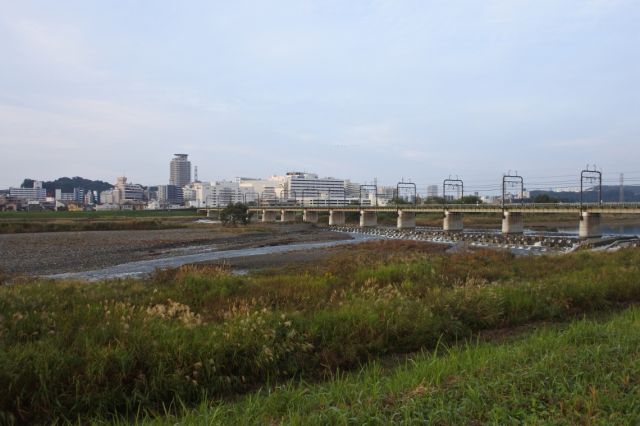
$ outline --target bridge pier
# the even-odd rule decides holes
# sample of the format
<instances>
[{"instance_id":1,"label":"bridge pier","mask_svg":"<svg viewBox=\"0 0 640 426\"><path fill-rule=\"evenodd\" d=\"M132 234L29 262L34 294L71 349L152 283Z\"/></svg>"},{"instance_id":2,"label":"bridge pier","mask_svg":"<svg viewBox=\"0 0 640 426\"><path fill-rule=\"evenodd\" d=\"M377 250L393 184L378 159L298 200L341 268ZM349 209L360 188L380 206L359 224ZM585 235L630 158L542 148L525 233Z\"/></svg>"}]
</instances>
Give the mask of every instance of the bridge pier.
<instances>
[{"instance_id":1,"label":"bridge pier","mask_svg":"<svg viewBox=\"0 0 640 426\"><path fill-rule=\"evenodd\" d=\"M329 213L329 224L330 226L337 225L344 225L346 221L345 218L345 213L344 211L334 210L330 210Z\"/></svg>"},{"instance_id":2,"label":"bridge pier","mask_svg":"<svg viewBox=\"0 0 640 426\"><path fill-rule=\"evenodd\" d=\"M295 222L296 211L285 210L281 210L281 222L284 223L291 222Z\"/></svg>"},{"instance_id":3,"label":"bridge pier","mask_svg":"<svg viewBox=\"0 0 640 426\"><path fill-rule=\"evenodd\" d=\"M523 233L524 229L523 218L523 214L520 212L510 212L506 211L503 213L502 226L502 234L518 234Z\"/></svg>"},{"instance_id":4,"label":"bridge pier","mask_svg":"<svg viewBox=\"0 0 640 426\"><path fill-rule=\"evenodd\" d=\"M581 212L579 227L579 238L597 238L602 236L601 227L601 214L597 213Z\"/></svg>"},{"instance_id":5,"label":"bridge pier","mask_svg":"<svg viewBox=\"0 0 640 426\"><path fill-rule=\"evenodd\" d=\"M397 228L400 229L415 228L416 225L415 220L415 216L416 216L415 212L411 212L399 210L398 213L397 224Z\"/></svg>"},{"instance_id":6,"label":"bridge pier","mask_svg":"<svg viewBox=\"0 0 640 426\"><path fill-rule=\"evenodd\" d=\"M303 215L303 222L312 223L317 223L318 221L318 216L319 216L317 211L312 211L304 210Z\"/></svg>"},{"instance_id":7,"label":"bridge pier","mask_svg":"<svg viewBox=\"0 0 640 426\"><path fill-rule=\"evenodd\" d=\"M270 210L262 210L262 222L275 222L276 220L276 211Z\"/></svg>"},{"instance_id":8,"label":"bridge pier","mask_svg":"<svg viewBox=\"0 0 640 426\"><path fill-rule=\"evenodd\" d=\"M360 213L360 227L373 227L377 226L377 213L374 211L369 211L361 210Z\"/></svg>"},{"instance_id":9,"label":"bridge pier","mask_svg":"<svg viewBox=\"0 0 640 426\"><path fill-rule=\"evenodd\" d=\"M443 231L461 231L464 229L463 218L464 217L463 213L457 212L453 212L445 211L445 214L443 222Z\"/></svg>"}]
</instances>

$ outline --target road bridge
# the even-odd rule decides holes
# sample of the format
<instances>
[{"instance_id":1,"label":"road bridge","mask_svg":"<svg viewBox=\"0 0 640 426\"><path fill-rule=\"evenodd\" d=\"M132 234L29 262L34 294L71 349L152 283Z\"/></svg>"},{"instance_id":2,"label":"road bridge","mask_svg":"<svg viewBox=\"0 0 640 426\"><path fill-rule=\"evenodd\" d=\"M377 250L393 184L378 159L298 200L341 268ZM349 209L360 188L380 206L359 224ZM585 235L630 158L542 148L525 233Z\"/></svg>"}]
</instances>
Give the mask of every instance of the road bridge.
<instances>
[{"instance_id":1,"label":"road bridge","mask_svg":"<svg viewBox=\"0 0 640 426\"><path fill-rule=\"evenodd\" d=\"M254 206L249 208L250 211L258 214L262 222L275 222L279 217L281 222L294 222L297 214L301 213L305 222L318 223L319 213L329 213L329 225L335 226L344 225L347 211L359 213L361 227L377 227L377 213L397 213L397 225L398 229L415 228L416 224L415 219L417 213L443 213L443 231L458 232L464 229L464 214L498 213L502 214L502 231L505 235L522 233L524 229L523 215L544 214L575 214L579 219L579 234L581 238L593 238L602 236L601 227L601 215L634 214L640 215L640 203L516 203L500 205L494 204L452 204L442 205L426 204L422 205L404 204L380 206L360 205L328 206L308 206L292 204ZM218 209L200 209L209 215Z\"/></svg>"}]
</instances>

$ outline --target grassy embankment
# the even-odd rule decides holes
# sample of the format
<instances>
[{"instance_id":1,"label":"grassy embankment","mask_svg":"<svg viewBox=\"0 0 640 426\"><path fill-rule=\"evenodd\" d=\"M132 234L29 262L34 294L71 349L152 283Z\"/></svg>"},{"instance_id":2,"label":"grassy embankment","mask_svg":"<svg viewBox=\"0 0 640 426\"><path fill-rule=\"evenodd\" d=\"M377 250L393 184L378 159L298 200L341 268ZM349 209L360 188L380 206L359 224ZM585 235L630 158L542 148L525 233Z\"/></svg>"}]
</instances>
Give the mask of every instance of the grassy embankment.
<instances>
[{"instance_id":1,"label":"grassy embankment","mask_svg":"<svg viewBox=\"0 0 640 426\"><path fill-rule=\"evenodd\" d=\"M0 233L45 232L80 231L127 230L146 230L178 228L183 227L197 215L196 210L163 211L144 210L146 211L106 211L84 212L0 212Z\"/></svg>"},{"instance_id":2,"label":"grassy embankment","mask_svg":"<svg viewBox=\"0 0 640 426\"><path fill-rule=\"evenodd\" d=\"M239 395L294 378L312 380L334 377L336 371L355 368L369 362L463 340L483 330L502 329L542 321L565 321L584 314L608 311L640 301L640 250L627 250L611 254L581 253L559 257L515 258L506 253L484 252L446 256L421 251L420 243L376 242L351 251L349 256L308 272L276 272L239 277L213 267L189 267L158 273L147 281L123 281L94 284L37 282L0 288L0 389L0 416L20 423L82 418L138 415L171 412L209 400ZM456 376L455 367L472 367L465 354L454 355L451 382L436 382L443 389L422 385L444 402L448 397L473 398L461 413L474 418L490 414L480 404L493 392L520 400L523 407L506 405L491 415L520 418L535 406L544 411L556 407L563 394L555 395L553 368L559 368L569 355L552 349L548 359L550 376L543 375L545 363L529 382L520 380L521 373L496 363ZM359 408L338 403L334 415L389 415L376 399L386 389L384 382L374 385L376 367L367 367L362 376L343 380L363 380L370 388L361 389L363 400ZM265 395L251 397L238 405L225 405L219 410L255 410L249 406L264 400L259 416L278 418L287 414L287 390L272 399ZM299 414L304 417L305 407L316 407L316 416L333 415L310 401L308 406L300 399ZM588 408L586 400L565 406L582 417ZM629 390L637 393L640 371L629 371ZM434 362L427 354L415 368L427 373ZM600 348L614 358L621 347L604 342ZM484 377L494 378L501 386L477 387ZM332 397L342 402L339 394L326 395L317 387L317 401ZM344 401L350 401L356 391L345 384ZM396 251L415 254L401 261L390 254ZM506 348L501 356L513 363L518 360ZM441 409L442 416L451 416L454 402ZM492 358L490 350L481 346L478 356ZM629 328L623 344L630 344L635 333ZM538 380L546 380L548 385L526 390ZM414 406L416 415L434 399ZM533 392L544 388L550 392L545 399ZM338 392L342 382L325 385ZM611 388L611 404L617 404L615 389ZM584 353L573 352L578 359L586 360ZM299 389L290 384L291 396Z\"/></svg>"},{"instance_id":3,"label":"grassy embankment","mask_svg":"<svg viewBox=\"0 0 640 426\"><path fill-rule=\"evenodd\" d=\"M268 391L264 390L233 402L204 402L197 408L183 411L180 415L158 413L136 418L139 425L170 424L207 424L211 425L270 424L315 425L340 424L438 424L449 425L472 424L582 424L631 425L640 422L640 372L638 368L640 340L640 308L633 307L606 320L578 320L565 327L548 326L529 334L502 342L477 342L451 347L441 345L431 353L421 353L398 365L374 362L356 373L338 374L325 383L291 381ZM131 419L119 418L115 424L129 424Z\"/></svg>"}]
</instances>

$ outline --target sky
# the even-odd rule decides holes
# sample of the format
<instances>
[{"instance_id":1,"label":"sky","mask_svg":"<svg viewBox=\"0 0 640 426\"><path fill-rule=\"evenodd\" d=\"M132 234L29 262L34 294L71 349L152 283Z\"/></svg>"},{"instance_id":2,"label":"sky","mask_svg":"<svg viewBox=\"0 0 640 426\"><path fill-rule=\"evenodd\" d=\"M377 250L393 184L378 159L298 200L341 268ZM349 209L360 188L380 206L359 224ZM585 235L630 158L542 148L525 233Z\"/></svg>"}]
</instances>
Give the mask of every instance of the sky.
<instances>
[{"instance_id":1,"label":"sky","mask_svg":"<svg viewBox=\"0 0 640 426\"><path fill-rule=\"evenodd\" d=\"M374 181L393 184L404 178L425 186L457 174L468 185L498 183L505 172L517 170L525 179L577 175L588 164L595 164L610 176L623 171L640 179L640 0L412 0L136 1L60 1L0 0L0 189L19 185L25 177L48 180L67 175L112 181L124 174L133 182L152 185L169 183L169 163L173 153L188 153L202 180L232 179L237 176L266 177L291 171L305 171L367 183Z\"/></svg>"}]
</instances>

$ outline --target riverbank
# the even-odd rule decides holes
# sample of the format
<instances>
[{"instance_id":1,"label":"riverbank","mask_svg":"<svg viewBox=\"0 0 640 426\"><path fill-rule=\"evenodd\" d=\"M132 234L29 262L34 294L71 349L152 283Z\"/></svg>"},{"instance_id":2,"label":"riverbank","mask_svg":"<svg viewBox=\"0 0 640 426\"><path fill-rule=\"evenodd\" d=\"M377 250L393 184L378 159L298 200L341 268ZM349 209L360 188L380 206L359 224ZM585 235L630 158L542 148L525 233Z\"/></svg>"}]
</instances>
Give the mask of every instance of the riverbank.
<instances>
[{"instance_id":1,"label":"riverbank","mask_svg":"<svg viewBox=\"0 0 640 426\"><path fill-rule=\"evenodd\" d=\"M122 423L134 422L133 415L177 422L181 421L165 416L188 416L187 410L203 407L203 416L225 401L254 399L258 388L269 394L293 383L318 383L349 371L359 371L376 362L441 348L464 341L474 342L479 333L504 333L549 321L557 322L617 311L640 301L640 249L629 249L611 253L582 252L558 256L515 256L505 251L483 250L443 254L444 246L416 241L382 240L353 245L346 256L339 254L310 267L248 274L243 276L232 275L227 267L195 264L157 272L142 280L110 280L93 283L39 279L0 288L0 381L8 391L0 395L0 417L20 424L60 422L67 418L83 424L94 419L106 424L120 417ZM521 388L507 387L509 400L521 402L505 418L522 419L522 407L552 409L565 394L556 388L545 386L560 376L544 362L531 380L555 394L543 393L533 402L526 380ZM491 401L495 384L524 371L508 369L508 375L486 369L482 380L470 383L467 374L454 372L443 391L459 385L461 391L472 384ZM623 387L621 394L638 394L638 373L631 369L615 381ZM589 373L591 367L606 372L620 360L613 355L611 364L582 363L574 374ZM262 424L285 418L277 407L269 406L257 423ZM621 338L603 341L598 353L619 354ZM600 392L613 389L604 374L587 382ZM347 391L333 394L323 407L341 407ZM382 402L368 405L372 415L385 416L389 407ZM554 346L546 347L540 358L547 363L556 359ZM485 419L482 400L477 411L468 411L470 421ZM377 379L360 388L360 396L375 392ZM455 400L450 406L459 408L466 395L442 395ZM574 408L590 417L589 408L577 403ZM242 406L226 405L242 419ZM575 360L574 351L576 341L567 350L567 359ZM637 365L637 353L630 352L629 366ZM428 403L433 388L420 395ZM631 336L635 322L623 328ZM577 390L576 397L593 395Z\"/></svg>"}]
</instances>

